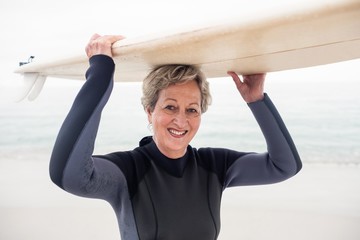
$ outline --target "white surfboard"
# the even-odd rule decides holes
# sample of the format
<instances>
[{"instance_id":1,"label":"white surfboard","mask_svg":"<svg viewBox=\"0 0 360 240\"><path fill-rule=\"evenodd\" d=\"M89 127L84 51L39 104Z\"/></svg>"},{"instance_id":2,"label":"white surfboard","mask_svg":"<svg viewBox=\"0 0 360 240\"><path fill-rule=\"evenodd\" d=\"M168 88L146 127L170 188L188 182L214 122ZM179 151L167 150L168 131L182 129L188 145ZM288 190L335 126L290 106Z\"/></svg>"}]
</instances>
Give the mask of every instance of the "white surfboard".
<instances>
[{"instance_id":1,"label":"white surfboard","mask_svg":"<svg viewBox=\"0 0 360 240\"><path fill-rule=\"evenodd\" d=\"M300 6L296 5L293 9L283 9L252 17L241 18L227 24L183 31L171 34L163 34L134 39L126 39L113 44L113 53L116 64L115 81L141 81L153 67L166 64L189 64L199 66L208 78L227 76L227 71L231 70L241 74L246 74L279 71L315 66L360 58L360 0L323 0L315 1L313 5ZM53 77L71 79L83 79L88 66L88 60L85 54L42 62L40 58L15 70L16 73L24 74L25 78L42 81L37 87L33 88L35 92L27 92L33 100L41 89L46 77Z\"/></svg>"}]
</instances>

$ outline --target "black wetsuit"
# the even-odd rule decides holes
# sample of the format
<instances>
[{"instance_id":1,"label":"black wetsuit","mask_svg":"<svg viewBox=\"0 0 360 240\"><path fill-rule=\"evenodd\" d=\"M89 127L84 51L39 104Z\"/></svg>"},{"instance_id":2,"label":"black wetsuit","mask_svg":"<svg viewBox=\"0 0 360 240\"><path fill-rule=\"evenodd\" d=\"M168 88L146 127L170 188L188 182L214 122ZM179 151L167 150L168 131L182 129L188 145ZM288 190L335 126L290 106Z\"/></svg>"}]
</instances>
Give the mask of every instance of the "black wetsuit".
<instances>
[{"instance_id":1,"label":"black wetsuit","mask_svg":"<svg viewBox=\"0 0 360 240\"><path fill-rule=\"evenodd\" d=\"M268 153L249 153L217 148L204 148L196 149L188 146L186 155L177 160L169 159L160 152L151 137L147 137L140 141L140 146L131 151L117 152L102 156L92 156L101 113L110 95L113 84L112 78L115 66L111 58L101 55L90 58L90 67L86 74L87 80L75 100L73 105L60 130L53 151L50 164L50 174L53 182L66 191L80 196L104 199L111 204L116 214L122 239L127 240L143 239L189 240L216 239L220 229L220 205L222 193L226 187L247 185L275 183L286 179L296 174L301 168L301 161L291 138L277 111L266 94L264 100L249 104L249 105L265 137L268 148Z\"/></svg>"}]
</instances>

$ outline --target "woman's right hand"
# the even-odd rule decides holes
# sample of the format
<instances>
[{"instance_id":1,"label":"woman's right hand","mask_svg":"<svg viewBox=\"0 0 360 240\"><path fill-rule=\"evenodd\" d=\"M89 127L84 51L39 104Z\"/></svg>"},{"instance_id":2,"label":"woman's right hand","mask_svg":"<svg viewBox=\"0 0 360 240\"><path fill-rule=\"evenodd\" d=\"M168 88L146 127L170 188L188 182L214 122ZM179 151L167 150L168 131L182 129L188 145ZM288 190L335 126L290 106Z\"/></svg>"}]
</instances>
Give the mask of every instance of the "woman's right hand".
<instances>
[{"instance_id":1,"label":"woman's right hand","mask_svg":"<svg viewBox=\"0 0 360 240\"><path fill-rule=\"evenodd\" d=\"M245 102L249 103L258 101L263 99L264 95L264 83L266 75L266 73L255 74L249 75L243 75L243 80L241 80L239 76L234 72L233 71L229 71L228 73L233 79L239 92L245 101Z\"/></svg>"},{"instance_id":2,"label":"woman's right hand","mask_svg":"<svg viewBox=\"0 0 360 240\"><path fill-rule=\"evenodd\" d=\"M94 34L91 38L85 49L88 58L91 58L92 56L101 54L102 55L106 55L110 57L112 57L112 45L117 41L124 39L126 37L124 37L120 35L106 35L102 36L98 34Z\"/></svg>"}]
</instances>

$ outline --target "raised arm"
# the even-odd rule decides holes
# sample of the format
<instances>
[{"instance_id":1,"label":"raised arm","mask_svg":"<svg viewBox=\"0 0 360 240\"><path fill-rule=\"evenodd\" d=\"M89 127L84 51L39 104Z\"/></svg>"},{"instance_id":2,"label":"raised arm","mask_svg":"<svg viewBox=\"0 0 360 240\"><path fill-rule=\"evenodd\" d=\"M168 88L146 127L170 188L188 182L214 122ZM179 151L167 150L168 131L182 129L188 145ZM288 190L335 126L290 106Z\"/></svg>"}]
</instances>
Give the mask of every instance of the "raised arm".
<instances>
[{"instance_id":1,"label":"raised arm","mask_svg":"<svg viewBox=\"0 0 360 240\"><path fill-rule=\"evenodd\" d=\"M266 141L268 151L265 153L249 153L238 157L227 170L225 180L225 187L232 186L262 184L267 184L282 181L296 174L301 169L302 165L300 158L292 139L281 117L268 95L263 93L263 85L265 78L265 74L260 74L249 76L245 76L243 82L235 73L231 73L238 89L241 94L253 113L261 129ZM231 157L236 158L236 153Z\"/></svg>"},{"instance_id":2,"label":"raised arm","mask_svg":"<svg viewBox=\"0 0 360 240\"><path fill-rule=\"evenodd\" d=\"M107 53L95 52L102 44L94 44L95 34L88 46L91 44L96 47L87 47L87 53L89 57L90 66L86 74L87 80L78 94L58 134L53 150L50 162L50 176L53 182L63 189L72 193L83 196L105 198L109 197L105 191L111 190L104 185L110 185L119 180L119 170L109 162L102 159L92 158L95 140L100 120L102 110L109 98L113 84L113 75L115 67L113 60Z\"/></svg>"}]
</instances>

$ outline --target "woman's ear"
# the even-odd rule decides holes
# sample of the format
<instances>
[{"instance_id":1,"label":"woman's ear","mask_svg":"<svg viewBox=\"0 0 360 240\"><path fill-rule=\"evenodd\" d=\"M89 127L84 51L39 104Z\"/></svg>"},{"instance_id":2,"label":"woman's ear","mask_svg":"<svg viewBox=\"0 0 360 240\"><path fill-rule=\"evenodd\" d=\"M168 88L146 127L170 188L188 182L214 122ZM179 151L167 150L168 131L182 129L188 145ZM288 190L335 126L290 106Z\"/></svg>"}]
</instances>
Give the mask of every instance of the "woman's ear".
<instances>
[{"instance_id":1,"label":"woman's ear","mask_svg":"<svg viewBox=\"0 0 360 240\"><path fill-rule=\"evenodd\" d=\"M145 109L148 119L149 124L153 123L152 122L152 112L150 108L151 107L146 107L146 109Z\"/></svg>"}]
</instances>

